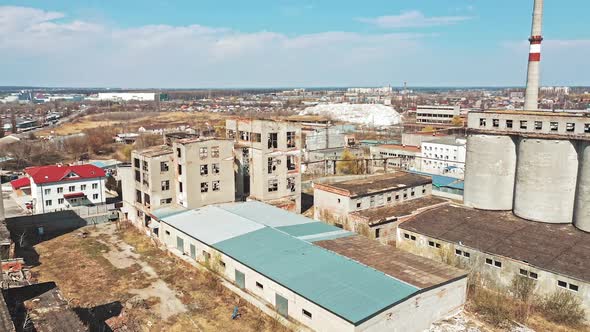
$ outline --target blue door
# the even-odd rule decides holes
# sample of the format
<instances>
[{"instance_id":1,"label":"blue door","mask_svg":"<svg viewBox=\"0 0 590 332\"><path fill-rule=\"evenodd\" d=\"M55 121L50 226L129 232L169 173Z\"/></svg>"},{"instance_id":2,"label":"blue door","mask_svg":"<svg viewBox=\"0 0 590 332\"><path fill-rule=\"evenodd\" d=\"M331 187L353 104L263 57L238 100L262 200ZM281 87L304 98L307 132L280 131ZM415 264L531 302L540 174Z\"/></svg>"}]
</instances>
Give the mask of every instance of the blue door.
<instances>
[{"instance_id":1,"label":"blue door","mask_svg":"<svg viewBox=\"0 0 590 332\"><path fill-rule=\"evenodd\" d=\"M235 270L235 282L238 287L242 289L246 288L245 287L245 274L237 270Z\"/></svg>"},{"instance_id":2,"label":"blue door","mask_svg":"<svg viewBox=\"0 0 590 332\"><path fill-rule=\"evenodd\" d=\"M288 300L280 295L276 293L276 300L275 298L276 304L276 309L279 314L286 318L288 317Z\"/></svg>"}]
</instances>

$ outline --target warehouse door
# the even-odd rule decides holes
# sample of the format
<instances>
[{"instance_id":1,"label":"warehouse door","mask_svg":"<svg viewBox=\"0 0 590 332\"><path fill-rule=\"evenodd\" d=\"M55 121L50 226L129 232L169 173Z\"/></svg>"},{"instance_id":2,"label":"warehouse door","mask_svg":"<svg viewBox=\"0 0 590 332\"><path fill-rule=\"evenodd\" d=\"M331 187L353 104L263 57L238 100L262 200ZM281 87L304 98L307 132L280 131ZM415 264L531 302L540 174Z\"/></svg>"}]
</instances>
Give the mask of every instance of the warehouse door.
<instances>
[{"instance_id":1,"label":"warehouse door","mask_svg":"<svg viewBox=\"0 0 590 332\"><path fill-rule=\"evenodd\" d=\"M184 253L184 240L181 238L177 236L177 250L178 250L182 253Z\"/></svg>"},{"instance_id":2,"label":"warehouse door","mask_svg":"<svg viewBox=\"0 0 590 332\"><path fill-rule=\"evenodd\" d=\"M280 295L278 294L276 294L276 306L277 312L281 315L286 318L288 317L288 300Z\"/></svg>"},{"instance_id":3,"label":"warehouse door","mask_svg":"<svg viewBox=\"0 0 590 332\"><path fill-rule=\"evenodd\" d=\"M196 260L196 249L195 245L191 244L190 245L190 255L192 259Z\"/></svg>"},{"instance_id":4,"label":"warehouse door","mask_svg":"<svg viewBox=\"0 0 590 332\"><path fill-rule=\"evenodd\" d=\"M235 282L239 288L244 289L245 287L245 274L237 270L235 270Z\"/></svg>"}]
</instances>

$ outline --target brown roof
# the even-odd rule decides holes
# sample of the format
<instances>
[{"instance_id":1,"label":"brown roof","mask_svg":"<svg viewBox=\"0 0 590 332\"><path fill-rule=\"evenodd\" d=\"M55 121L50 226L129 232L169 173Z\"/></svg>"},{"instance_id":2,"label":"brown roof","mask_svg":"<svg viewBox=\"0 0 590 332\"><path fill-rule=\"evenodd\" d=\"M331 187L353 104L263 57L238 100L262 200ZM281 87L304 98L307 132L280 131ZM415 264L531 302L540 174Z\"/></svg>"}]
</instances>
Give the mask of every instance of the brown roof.
<instances>
[{"instance_id":1,"label":"brown roof","mask_svg":"<svg viewBox=\"0 0 590 332\"><path fill-rule=\"evenodd\" d=\"M466 272L457 268L409 253L391 246L384 245L375 240L372 240L357 234L356 236L345 237L332 240L314 242L314 244L352 259L419 288L429 288L459 278L466 277Z\"/></svg>"},{"instance_id":2,"label":"brown roof","mask_svg":"<svg viewBox=\"0 0 590 332\"><path fill-rule=\"evenodd\" d=\"M82 322L74 311L70 307L57 288L54 288L24 303L26 308L35 327L36 331L41 332L53 332L64 331L79 332L88 331L88 329Z\"/></svg>"},{"instance_id":3,"label":"brown roof","mask_svg":"<svg viewBox=\"0 0 590 332\"><path fill-rule=\"evenodd\" d=\"M350 197L361 196L392 190L418 186L432 183L432 178L416 174L401 171L394 173L381 175L371 176L365 178L332 183L328 184L320 183L316 184L318 189L334 189Z\"/></svg>"},{"instance_id":4,"label":"brown roof","mask_svg":"<svg viewBox=\"0 0 590 332\"><path fill-rule=\"evenodd\" d=\"M399 228L418 233L434 238L449 242L462 244L480 251L502 256L521 261L541 269L590 282L590 270L587 265L590 260L590 234L580 231L570 224L551 224L528 221L517 217L510 212L487 211L471 209L466 207L453 205L446 205L420 214L401 224Z\"/></svg>"},{"instance_id":5,"label":"brown roof","mask_svg":"<svg viewBox=\"0 0 590 332\"><path fill-rule=\"evenodd\" d=\"M425 209L431 208L436 205L449 203L449 201L445 199L433 196L424 197L410 200L394 205L376 208L358 211L352 213L368 219L369 223L378 222L393 217L398 217L396 218L407 216Z\"/></svg>"}]
</instances>

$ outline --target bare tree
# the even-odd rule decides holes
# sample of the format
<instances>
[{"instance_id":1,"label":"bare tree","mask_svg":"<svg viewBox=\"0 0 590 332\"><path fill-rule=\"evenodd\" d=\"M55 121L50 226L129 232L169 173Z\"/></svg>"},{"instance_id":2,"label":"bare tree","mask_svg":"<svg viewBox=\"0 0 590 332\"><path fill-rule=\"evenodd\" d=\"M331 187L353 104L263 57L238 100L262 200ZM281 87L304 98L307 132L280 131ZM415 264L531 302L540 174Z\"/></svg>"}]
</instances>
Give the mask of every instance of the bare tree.
<instances>
[{"instance_id":1,"label":"bare tree","mask_svg":"<svg viewBox=\"0 0 590 332\"><path fill-rule=\"evenodd\" d=\"M16 134L17 132L17 128L16 115L14 111L12 111L11 116L11 130L13 134Z\"/></svg>"}]
</instances>

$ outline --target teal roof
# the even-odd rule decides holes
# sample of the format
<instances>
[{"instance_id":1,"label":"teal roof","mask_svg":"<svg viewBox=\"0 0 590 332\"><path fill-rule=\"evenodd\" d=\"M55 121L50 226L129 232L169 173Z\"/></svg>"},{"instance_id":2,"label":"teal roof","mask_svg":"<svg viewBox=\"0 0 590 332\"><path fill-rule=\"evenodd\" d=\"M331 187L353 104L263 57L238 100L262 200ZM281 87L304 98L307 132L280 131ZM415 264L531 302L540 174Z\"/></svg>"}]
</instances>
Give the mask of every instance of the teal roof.
<instances>
[{"instance_id":1,"label":"teal roof","mask_svg":"<svg viewBox=\"0 0 590 332\"><path fill-rule=\"evenodd\" d=\"M186 208L179 206L172 205L174 206L168 206L160 208L152 212L151 215L157 219L161 220L162 219L176 215L188 211Z\"/></svg>"},{"instance_id":2,"label":"teal roof","mask_svg":"<svg viewBox=\"0 0 590 332\"><path fill-rule=\"evenodd\" d=\"M213 244L213 247L243 264L307 299L356 325L413 294L419 289L371 268L270 227L267 227Z\"/></svg>"},{"instance_id":3,"label":"teal roof","mask_svg":"<svg viewBox=\"0 0 590 332\"><path fill-rule=\"evenodd\" d=\"M282 231L288 234L296 237L307 236L320 233L332 232L341 230L341 229L331 225L320 222L311 222L311 223L295 225L291 226L277 227L277 229Z\"/></svg>"},{"instance_id":4,"label":"teal roof","mask_svg":"<svg viewBox=\"0 0 590 332\"><path fill-rule=\"evenodd\" d=\"M444 187L461 190L464 190L464 181L456 178L438 175L427 173L415 171L410 172L413 173L426 176L430 176L432 179L434 187Z\"/></svg>"}]
</instances>

